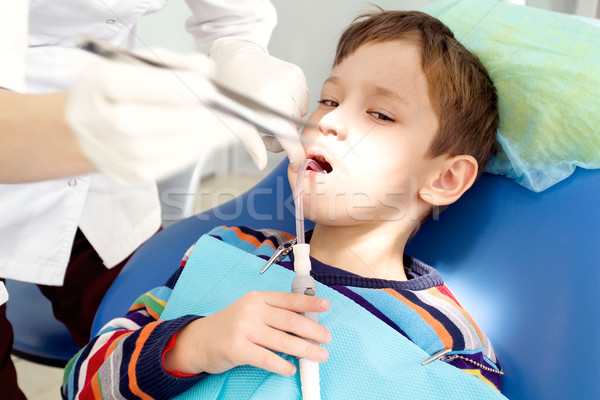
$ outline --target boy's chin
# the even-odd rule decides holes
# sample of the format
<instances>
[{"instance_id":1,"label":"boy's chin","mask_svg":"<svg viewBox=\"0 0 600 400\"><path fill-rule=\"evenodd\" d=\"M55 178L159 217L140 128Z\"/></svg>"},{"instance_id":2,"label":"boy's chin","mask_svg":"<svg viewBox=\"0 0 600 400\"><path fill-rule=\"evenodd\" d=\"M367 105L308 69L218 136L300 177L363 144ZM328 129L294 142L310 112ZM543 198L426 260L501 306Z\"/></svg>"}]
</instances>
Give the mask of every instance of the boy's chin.
<instances>
[{"instance_id":1,"label":"boy's chin","mask_svg":"<svg viewBox=\"0 0 600 400\"><path fill-rule=\"evenodd\" d=\"M309 215L307 216L305 213L305 219L309 220L315 223L315 227L319 225L325 227L338 227L336 228L345 227L353 227L359 225L362 221L352 218L346 215L342 216L333 217L327 216L328 217L318 216L314 217Z\"/></svg>"}]
</instances>

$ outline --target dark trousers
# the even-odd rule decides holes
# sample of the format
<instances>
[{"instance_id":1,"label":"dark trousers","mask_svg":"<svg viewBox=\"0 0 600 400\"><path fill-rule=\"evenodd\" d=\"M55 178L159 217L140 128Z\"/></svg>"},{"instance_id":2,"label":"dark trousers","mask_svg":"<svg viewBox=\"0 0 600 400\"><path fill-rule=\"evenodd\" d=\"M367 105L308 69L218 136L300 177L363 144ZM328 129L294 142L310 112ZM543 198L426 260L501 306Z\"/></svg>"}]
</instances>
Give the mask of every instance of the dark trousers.
<instances>
[{"instance_id":1,"label":"dark trousers","mask_svg":"<svg viewBox=\"0 0 600 400\"><path fill-rule=\"evenodd\" d=\"M41 292L52 302L54 316L65 325L77 343L82 347L89 342L91 329L94 317L104 295L123 267L127 260L108 270L103 264L100 258L80 230L78 230L74 242L70 259L63 286L59 287L53 286L38 285ZM13 341L13 332L12 327L6 316L7 303L0 307L0 390L3 399L9 400L18 399L27 399L18 386L15 368L10 357Z\"/></svg>"}]
</instances>

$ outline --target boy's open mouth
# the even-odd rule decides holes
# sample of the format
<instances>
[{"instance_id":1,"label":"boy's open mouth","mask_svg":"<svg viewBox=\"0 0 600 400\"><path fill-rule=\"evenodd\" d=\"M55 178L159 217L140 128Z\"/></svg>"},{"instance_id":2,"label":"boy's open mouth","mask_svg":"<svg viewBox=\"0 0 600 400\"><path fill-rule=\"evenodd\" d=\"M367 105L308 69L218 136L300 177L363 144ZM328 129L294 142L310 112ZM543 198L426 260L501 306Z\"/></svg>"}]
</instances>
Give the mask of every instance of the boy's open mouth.
<instances>
[{"instance_id":1,"label":"boy's open mouth","mask_svg":"<svg viewBox=\"0 0 600 400\"><path fill-rule=\"evenodd\" d=\"M326 160L324 156L320 155L312 155L308 157L318 163L321 168L328 174L332 172L334 170L333 169L330 163ZM308 169L313 170L313 169L309 164Z\"/></svg>"}]
</instances>

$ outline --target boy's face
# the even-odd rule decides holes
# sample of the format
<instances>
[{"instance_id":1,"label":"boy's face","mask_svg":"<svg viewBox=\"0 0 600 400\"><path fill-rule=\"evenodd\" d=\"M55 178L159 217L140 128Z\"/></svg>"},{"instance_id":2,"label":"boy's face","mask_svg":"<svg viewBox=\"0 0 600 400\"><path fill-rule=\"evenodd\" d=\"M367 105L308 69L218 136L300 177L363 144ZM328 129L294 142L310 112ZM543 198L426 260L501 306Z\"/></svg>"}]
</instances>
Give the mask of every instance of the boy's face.
<instances>
[{"instance_id":1,"label":"boy's face","mask_svg":"<svg viewBox=\"0 0 600 400\"><path fill-rule=\"evenodd\" d=\"M328 225L351 225L368 221L418 219L425 206L419 203L419 190L426 178L431 175L433 164L426 155L440 124L429 100L428 87L421 65L420 48L408 40L364 44L334 68L322 88L319 106L308 119L320 129L305 129L301 134L315 140L305 147L308 158L325 159L333 170L327 175L306 172L304 179L304 213L307 218ZM290 185L295 189L296 175L289 170Z\"/></svg>"}]
</instances>

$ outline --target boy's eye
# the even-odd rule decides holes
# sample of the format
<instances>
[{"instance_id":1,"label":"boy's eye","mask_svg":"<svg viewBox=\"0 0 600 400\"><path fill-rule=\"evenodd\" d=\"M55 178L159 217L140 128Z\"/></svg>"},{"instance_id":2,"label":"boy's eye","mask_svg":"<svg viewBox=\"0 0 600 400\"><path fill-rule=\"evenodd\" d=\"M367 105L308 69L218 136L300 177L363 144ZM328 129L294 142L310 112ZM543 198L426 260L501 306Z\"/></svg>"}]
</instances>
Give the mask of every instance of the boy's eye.
<instances>
[{"instance_id":1,"label":"boy's eye","mask_svg":"<svg viewBox=\"0 0 600 400\"><path fill-rule=\"evenodd\" d=\"M332 100L326 99L320 99L318 103L323 105L327 107L336 107L340 104Z\"/></svg>"},{"instance_id":2,"label":"boy's eye","mask_svg":"<svg viewBox=\"0 0 600 400\"><path fill-rule=\"evenodd\" d=\"M393 123L393 119L382 113L378 112L369 112L370 115L377 119L384 121L392 121Z\"/></svg>"}]
</instances>

